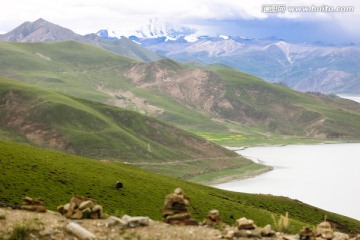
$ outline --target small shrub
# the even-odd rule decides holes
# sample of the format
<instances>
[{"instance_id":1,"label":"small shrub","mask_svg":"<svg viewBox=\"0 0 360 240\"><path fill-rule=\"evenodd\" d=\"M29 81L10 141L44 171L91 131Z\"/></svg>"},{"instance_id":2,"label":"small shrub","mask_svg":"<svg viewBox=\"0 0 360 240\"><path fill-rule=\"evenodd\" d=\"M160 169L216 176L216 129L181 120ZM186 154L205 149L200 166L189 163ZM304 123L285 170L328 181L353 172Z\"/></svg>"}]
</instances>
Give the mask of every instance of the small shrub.
<instances>
[{"instance_id":1,"label":"small shrub","mask_svg":"<svg viewBox=\"0 0 360 240\"><path fill-rule=\"evenodd\" d=\"M291 219L289 217L288 211L287 213L286 211L285 216L280 214L280 216L277 220L276 218L273 214L271 215L274 225L275 230L280 232L287 233L291 233L291 226L290 228Z\"/></svg>"},{"instance_id":2,"label":"small shrub","mask_svg":"<svg viewBox=\"0 0 360 240\"><path fill-rule=\"evenodd\" d=\"M28 239L30 230L28 226L26 225L21 225L23 224L15 226L13 231L9 239L10 240L24 240Z\"/></svg>"}]
</instances>

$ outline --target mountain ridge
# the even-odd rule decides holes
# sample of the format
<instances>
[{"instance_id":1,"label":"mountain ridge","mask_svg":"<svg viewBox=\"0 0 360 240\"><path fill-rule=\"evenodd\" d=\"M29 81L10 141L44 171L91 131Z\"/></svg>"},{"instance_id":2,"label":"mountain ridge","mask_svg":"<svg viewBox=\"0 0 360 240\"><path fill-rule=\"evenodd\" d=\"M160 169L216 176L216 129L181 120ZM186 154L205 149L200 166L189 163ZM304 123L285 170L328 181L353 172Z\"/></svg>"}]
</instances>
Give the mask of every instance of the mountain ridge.
<instances>
[{"instance_id":1,"label":"mountain ridge","mask_svg":"<svg viewBox=\"0 0 360 240\"><path fill-rule=\"evenodd\" d=\"M239 42L231 38L227 39L220 39L216 41L205 39L190 43L176 42L165 42L151 45L146 47L151 50L162 54L168 57L182 62L193 61L197 61L204 64L221 63L231 66L237 69L259 77L271 82L281 82L296 90L303 91L317 91L325 93L345 93L359 95L360 91L359 78L360 74L358 65L360 53L360 46L320 46L308 44L292 44L281 41L247 41Z\"/></svg>"},{"instance_id":2,"label":"mountain ridge","mask_svg":"<svg viewBox=\"0 0 360 240\"><path fill-rule=\"evenodd\" d=\"M73 40L89 44L106 49L117 54L118 54L144 61L150 61L162 59L163 57L148 50L131 41L126 38L111 40L104 39L94 34L90 34L83 36L75 33L71 30L47 21L41 18L33 22L26 22L6 34L0 34L0 41L15 42L57 42Z\"/></svg>"},{"instance_id":3,"label":"mountain ridge","mask_svg":"<svg viewBox=\"0 0 360 240\"><path fill-rule=\"evenodd\" d=\"M159 54L164 55L175 60L185 62L196 61L203 64L222 63L233 67L241 71L254 75L270 82L280 82L296 90L304 92L315 91L326 93L360 95L360 86L359 81L360 76L359 65L360 47L353 44L344 44L336 45L319 42L305 43L291 42L273 37L258 39L223 35L219 34L215 36L199 35L196 30L177 34L173 36L165 31L160 31L163 26L155 21L150 21L148 25L141 28L146 30L147 34L128 35L130 39ZM173 32L177 32L175 27Z\"/></svg>"}]
</instances>

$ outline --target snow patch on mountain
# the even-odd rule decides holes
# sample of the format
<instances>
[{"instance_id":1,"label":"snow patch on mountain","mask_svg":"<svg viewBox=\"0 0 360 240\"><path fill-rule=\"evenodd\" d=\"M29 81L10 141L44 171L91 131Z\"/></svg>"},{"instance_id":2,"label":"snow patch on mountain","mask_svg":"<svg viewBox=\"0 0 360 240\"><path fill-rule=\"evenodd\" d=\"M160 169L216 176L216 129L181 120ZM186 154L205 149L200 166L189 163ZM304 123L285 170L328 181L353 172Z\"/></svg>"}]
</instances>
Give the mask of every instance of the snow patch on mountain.
<instances>
[{"instance_id":1,"label":"snow patch on mountain","mask_svg":"<svg viewBox=\"0 0 360 240\"><path fill-rule=\"evenodd\" d=\"M194 34L186 36L183 38L188 42L190 43L198 41L200 39Z\"/></svg>"},{"instance_id":2,"label":"snow patch on mountain","mask_svg":"<svg viewBox=\"0 0 360 240\"><path fill-rule=\"evenodd\" d=\"M227 40L231 37L224 35L219 35L219 37L225 40Z\"/></svg>"},{"instance_id":3,"label":"snow patch on mountain","mask_svg":"<svg viewBox=\"0 0 360 240\"><path fill-rule=\"evenodd\" d=\"M280 49L282 50L282 51L285 55L289 63L293 63L293 60L291 56L290 55L290 49L289 44L283 41L281 41L274 44L275 45Z\"/></svg>"},{"instance_id":4,"label":"snow patch on mountain","mask_svg":"<svg viewBox=\"0 0 360 240\"><path fill-rule=\"evenodd\" d=\"M114 30L111 30L108 28L100 30L96 33L99 37L106 39L121 39L122 37L122 35L118 33L118 32Z\"/></svg>"},{"instance_id":5,"label":"snow patch on mountain","mask_svg":"<svg viewBox=\"0 0 360 240\"><path fill-rule=\"evenodd\" d=\"M244 44L239 43L233 40L229 39L230 40L216 41L212 41L204 40L196 44L187 46L183 49L179 50L179 52L185 52L191 53L200 52L206 52L209 57L222 56L228 56L233 54L239 50L243 48ZM177 54L178 52L174 51L173 54Z\"/></svg>"},{"instance_id":6,"label":"snow patch on mountain","mask_svg":"<svg viewBox=\"0 0 360 240\"><path fill-rule=\"evenodd\" d=\"M174 41L178 39L188 37L193 34L197 32L196 31L195 29L189 27L179 26L166 22L161 22L160 20L156 19L150 19L148 23L140 28L141 29L136 30L133 36L140 38L165 38L165 41L171 40ZM190 41L195 39L190 37Z\"/></svg>"}]
</instances>

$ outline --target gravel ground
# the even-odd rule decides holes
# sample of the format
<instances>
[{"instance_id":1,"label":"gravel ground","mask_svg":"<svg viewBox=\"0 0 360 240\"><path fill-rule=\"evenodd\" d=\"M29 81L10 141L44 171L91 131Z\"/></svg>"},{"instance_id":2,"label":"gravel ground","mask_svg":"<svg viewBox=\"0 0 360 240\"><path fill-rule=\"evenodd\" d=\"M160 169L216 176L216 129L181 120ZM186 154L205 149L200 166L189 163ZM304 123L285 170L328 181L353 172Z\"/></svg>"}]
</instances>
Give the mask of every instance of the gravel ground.
<instances>
[{"instance_id":1,"label":"gravel ground","mask_svg":"<svg viewBox=\"0 0 360 240\"><path fill-rule=\"evenodd\" d=\"M128 240L133 239L140 240L154 240L158 239L165 240L169 239L174 240L209 240L221 238L221 232L217 230L201 226L174 226L166 224L162 222L151 220L148 227L142 227L122 229L118 227L106 227L107 219L99 220L78 220L74 221L95 235L98 240L108 240L112 239L123 240ZM27 229L26 231L29 235L29 239L70 240L77 240L75 236L65 231L65 226L72 221L55 212L49 211L45 213L38 213L19 210L15 210L0 208L0 239L7 239L15 232L21 232L20 229Z\"/></svg>"}]
</instances>

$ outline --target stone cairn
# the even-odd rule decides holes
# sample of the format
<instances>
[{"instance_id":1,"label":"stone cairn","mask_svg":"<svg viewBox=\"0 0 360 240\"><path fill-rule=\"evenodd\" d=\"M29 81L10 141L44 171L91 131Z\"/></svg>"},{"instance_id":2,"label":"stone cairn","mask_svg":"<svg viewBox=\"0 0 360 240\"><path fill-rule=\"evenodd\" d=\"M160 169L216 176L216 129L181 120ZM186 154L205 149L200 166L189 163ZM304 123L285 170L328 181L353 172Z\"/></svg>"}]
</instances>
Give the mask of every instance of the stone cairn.
<instances>
[{"instance_id":1,"label":"stone cairn","mask_svg":"<svg viewBox=\"0 0 360 240\"><path fill-rule=\"evenodd\" d=\"M202 225L208 226L211 227L220 227L222 224L220 214L218 210L210 210L208 213L207 218L203 221Z\"/></svg>"},{"instance_id":2,"label":"stone cairn","mask_svg":"<svg viewBox=\"0 0 360 240\"><path fill-rule=\"evenodd\" d=\"M309 227L303 227L301 231L299 233L299 239L302 240L310 240L312 239L314 235L313 230Z\"/></svg>"},{"instance_id":3,"label":"stone cairn","mask_svg":"<svg viewBox=\"0 0 360 240\"><path fill-rule=\"evenodd\" d=\"M75 195L71 198L70 202L64 205L57 206L57 210L63 215L67 218L72 219L100 219L102 216L102 210L103 212L102 206L97 204L96 200L88 198Z\"/></svg>"},{"instance_id":4,"label":"stone cairn","mask_svg":"<svg viewBox=\"0 0 360 240\"><path fill-rule=\"evenodd\" d=\"M164 222L171 224L178 225L199 225L196 221L191 219L191 215L188 209L189 204L190 206L190 201L188 197L184 194L182 189L180 188L176 188L173 193L167 195L164 202L164 206L162 210L162 214L164 219Z\"/></svg>"},{"instance_id":5,"label":"stone cairn","mask_svg":"<svg viewBox=\"0 0 360 240\"><path fill-rule=\"evenodd\" d=\"M47 210L48 209L44 206L43 201L41 198L32 198L27 196L23 198L23 204L21 205L21 209L30 211L41 212L46 212Z\"/></svg>"},{"instance_id":6,"label":"stone cairn","mask_svg":"<svg viewBox=\"0 0 360 240\"><path fill-rule=\"evenodd\" d=\"M326 221L319 223L316 229L315 234L316 239L320 240L325 239L333 239L334 235L333 236L333 231L330 223Z\"/></svg>"},{"instance_id":7,"label":"stone cairn","mask_svg":"<svg viewBox=\"0 0 360 240\"><path fill-rule=\"evenodd\" d=\"M223 237L226 239L243 238L249 238L253 239L255 238L259 238L259 239L264 237L269 238L275 237L276 233L272 230L271 225L267 225L263 228L261 228L255 225L253 220L244 217L237 220L236 221L236 228L234 229L227 229Z\"/></svg>"}]
</instances>

